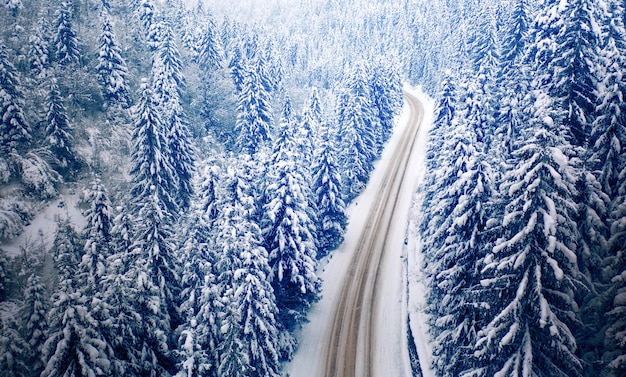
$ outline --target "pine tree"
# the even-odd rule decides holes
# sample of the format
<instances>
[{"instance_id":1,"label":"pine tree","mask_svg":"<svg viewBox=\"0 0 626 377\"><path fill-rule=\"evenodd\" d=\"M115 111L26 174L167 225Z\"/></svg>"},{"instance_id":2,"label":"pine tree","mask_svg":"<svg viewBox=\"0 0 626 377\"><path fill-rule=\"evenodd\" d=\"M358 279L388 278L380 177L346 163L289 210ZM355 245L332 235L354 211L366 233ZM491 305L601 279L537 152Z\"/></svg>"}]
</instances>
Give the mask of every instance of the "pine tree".
<instances>
[{"instance_id":1,"label":"pine tree","mask_svg":"<svg viewBox=\"0 0 626 377\"><path fill-rule=\"evenodd\" d=\"M46 295L46 288L37 274L31 274L28 279L26 288L24 294L24 304L21 310L22 326L21 330L25 340L29 346L29 353L26 359L26 363L34 374L39 375L44 368L41 358L43 347L48 336L48 315L49 301Z\"/></svg>"},{"instance_id":2,"label":"pine tree","mask_svg":"<svg viewBox=\"0 0 626 377\"><path fill-rule=\"evenodd\" d=\"M140 221L134 231L134 236L128 257L131 268L128 272L132 282L134 310L139 313L151 313L139 323L134 324L135 330L139 333L136 351L140 362L140 371L154 373L163 373L172 369L173 365L172 357L168 343L171 332L179 323L176 299L179 289L178 271L176 249L173 243L173 226L179 210L173 195L177 189L175 178L169 155L165 132L152 91L145 83L137 108L133 143L131 176L132 174L132 187L130 193L133 200L133 217Z\"/></svg>"},{"instance_id":3,"label":"pine tree","mask_svg":"<svg viewBox=\"0 0 626 377\"><path fill-rule=\"evenodd\" d=\"M77 163L72 144L74 139L70 133L71 128L68 116L56 83L52 83L47 99L46 130L46 139L54 156L56 157L59 168L63 171L67 169L76 169Z\"/></svg>"},{"instance_id":4,"label":"pine tree","mask_svg":"<svg viewBox=\"0 0 626 377\"><path fill-rule=\"evenodd\" d=\"M258 65L253 66L249 59L249 64L244 67L244 78L241 91L238 98L237 117L235 128L237 135L237 146L243 151L251 155L259 151L261 147L269 142L273 123L272 109L269 94L264 87L262 79L258 71Z\"/></svg>"},{"instance_id":5,"label":"pine tree","mask_svg":"<svg viewBox=\"0 0 626 377\"><path fill-rule=\"evenodd\" d=\"M375 130L378 124L372 110L371 98L367 84L366 71L363 64L359 64L351 75L347 89L339 94L338 102L337 119L339 130L341 150L340 162L345 179L344 184L345 197L347 202L351 201L363 190L373 168L373 163L377 155L378 148L376 144Z\"/></svg>"},{"instance_id":6,"label":"pine tree","mask_svg":"<svg viewBox=\"0 0 626 377\"><path fill-rule=\"evenodd\" d=\"M193 193L193 186L191 181L195 170L195 152L191 138L191 133L183 117L182 108L178 106L172 109L170 117L167 124L168 133L167 137L168 147L178 189L177 197L177 203L181 210L185 210L189 208Z\"/></svg>"},{"instance_id":7,"label":"pine tree","mask_svg":"<svg viewBox=\"0 0 626 377\"><path fill-rule=\"evenodd\" d=\"M239 96L243 89L244 79L245 81L244 60L243 54L239 43L233 47L233 51L231 57L228 67L230 72L230 76L236 89L236 92Z\"/></svg>"},{"instance_id":8,"label":"pine tree","mask_svg":"<svg viewBox=\"0 0 626 377\"><path fill-rule=\"evenodd\" d=\"M220 68L223 63L223 53L217 31L217 28L213 19L209 18L204 28L203 29L201 39L198 48L198 63L201 70L206 73L212 72Z\"/></svg>"},{"instance_id":9,"label":"pine tree","mask_svg":"<svg viewBox=\"0 0 626 377\"><path fill-rule=\"evenodd\" d=\"M295 160L294 124L290 114L290 105L285 105L279 134L275 142L272 155L272 165L274 169L270 173L270 179L265 191L265 203L263 207L263 216L262 225L265 247L269 254L269 263L271 270L269 277L275 292L278 306L284 310L279 315L279 321L285 329L292 330L304 320L305 314L309 307L318 297L320 282L315 273L316 262L315 227L308 215L308 201L303 192L306 182Z\"/></svg>"},{"instance_id":10,"label":"pine tree","mask_svg":"<svg viewBox=\"0 0 626 377\"><path fill-rule=\"evenodd\" d=\"M218 353L222 355L218 370L218 376L278 376L279 365L278 361L277 338L278 330L276 321L278 312L272 287L269 281L270 269L268 263L268 255L262 244L261 229L252 220L254 204L254 199L249 196L244 186L230 192L227 197L220 226L221 230L218 247L224 251L219 265L222 269L220 277L225 308L221 320L223 331ZM229 179L232 183L241 182L241 178L234 176ZM242 172L233 172L238 175Z\"/></svg>"},{"instance_id":11,"label":"pine tree","mask_svg":"<svg viewBox=\"0 0 626 377\"><path fill-rule=\"evenodd\" d=\"M502 220L502 236L484 259L480 289L484 292L483 299L489 307L488 323L478 332L475 355L481 367L470 375L524 375L553 376L558 375L581 376L581 361L575 353L576 341L572 333L577 330L574 322L576 306L573 292L580 285L576 251L577 228L574 222L576 206L573 200L576 194L572 165L564 155L567 145L564 135L559 135L557 125L546 114L548 110L540 107L533 111L530 126L525 132L526 140L519 144L513 153L515 168L507 174L502 188L505 193L506 212ZM537 97L534 103L552 105L545 97Z\"/></svg>"},{"instance_id":12,"label":"pine tree","mask_svg":"<svg viewBox=\"0 0 626 377\"><path fill-rule=\"evenodd\" d=\"M153 73L154 89L160 104L166 107L173 101L179 101L182 89L185 87L185 80L182 71L182 63L179 50L175 41L173 28L169 20L159 21L161 25L160 30L156 37L156 42L157 46L153 62Z\"/></svg>"},{"instance_id":13,"label":"pine tree","mask_svg":"<svg viewBox=\"0 0 626 377\"><path fill-rule=\"evenodd\" d=\"M23 105L23 98L21 93L20 80L16 70L14 66L11 62L5 45L0 43L0 146L8 156L8 152L25 149L31 140L30 127L26 120L22 109Z\"/></svg>"},{"instance_id":14,"label":"pine tree","mask_svg":"<svg viewBox=\"0 0 626 377\"><path fill-rule=\"evenodd\" d=\"M5 377L23 377L28 376L28 369L25 363L25 359L28 353L29 347L22 337L17 328L18 326L14 319L6 316L5 312L0 322L0 376Z\"/></svg>"},{"instance_id":15,"label":"pine tree","mask_svg":"<svg viewBox=\"0 0 626 377\"><path fill-rule=\"evenodd\" d=\"M90 207L86 213L86 219L87 223L84 230L85 240L84 252L79 266L80 272L78 276L82 283L82 289L87 297L92 297L97 293L101 292L101 284L107 273L107 260L111 254L110 241L111 243L112 213L111 206L106 190L99 180L95 180L92 184L92 187L88 197L90 203Z\"/></svg>"},{"instance_id":16,"label":"pine tree","mask_svg":"<svg viewBox=\"0 0 626 377\"><path fill-rule=\"evenodd\" d=\"M50 62L50 49L49 42L45 37L47 34L47 24L44 18L42 18L29 37L29 52L28 50L29 66L30 70L33 77L42 78L45 73L45 70L49 68Z\"/></svg>"},{"instance_id":17,"label":"pine tree","mask_svg":"<svg viewBox=\"0 0 626 377\"><path fill-rule=\"evenodd\" d=\"M600 35L597 35L597 12L595 3L588 0L579 0L568 2L562 9L560 1L550 0L543 5L530 34L534 37L534 45L530 52L528 59L534 62L533 69L539 72L534 84L538 88L548 88L549 95L556 100L552 117L563 125L573 136L572 145L581 146L587 142L592 122L594 121L597 89L597 81L594 75L596 65L598 60L597 51L600 44Z\"/></svg>"},{"instance_id":18,"label":"pine tree","mask_svg":"<svg viewBox=\"0 0 626 377\"><path fill-rule=\"evenodd\" d=\"M312 191L314 191L318 210L317 232L319 241L318 258L324 255L338 246L343 240L343 236L347 223L346 207L342 197L342 180L336 158L337 152L333 143L335 138L327 124L322 124L320 144L315 155L318 156L312 170L314 174Z\"/></svg>"},{"instance_id":19,"label":"pine tree","mask_svg":"<svg viewBox=\"0 0 626 377\"><path fill-rule=\"evenodd\" d=\"M41 376L78 375L104 375L108 373L113 356L111 350L99 331L99 324L92 316L89 309L89 299L79 289L77 275L82 246L77 234L67 219L59 223L53 246L53 251L55 266L59 276L59 285L52 298L53 305L48 314L49 322L49 335L43 347L42 356L45 366Z\"/></svg>"},{"instance_id":20,"label":"pine tree","mask_svg":"<svg viewBox=\"0 0 626 377\"><path fill-rule=\"evenodd\" d=\"M322 120L322 114L318 92L317 88L313 88L307 105L303 113L301 123L297 130L296 135L299 152L303 167L304 167L308 170L313 162L313 152L316 146L316 140Z\"/></svg>"},{"instance_id":21,"label":"pine tree","mask_svg":"<svg viewBox=\"0 0 626 377\"><path fill-rule=\"evenodd\" d=\"M49 314L51 325L50 335L43 348L43 357L46 362L46 367L40 375L44 377L53 376L91 376L108 375L113 355L98 331L98 324L91 315L87 307L88 303L86 298L80 292L60 290L53 297L54 304Z\"/></svg>"},{"instance_id":22,"label":"pine tree","mask_svg":"<svg viewBox=\"0 0 626 377\"><path fill-rule=\"evenodd\" d=\"M370 100L374 108L374 113L381 124L376 136L376 140L378 147L377 153L381 153L384 145L391 136L393 132L394 124L394 119L399 113L403 105L402 83L398 71L386 61L378 59L370 70Z\"/></svg>"},{"instance_id":23,"label":"pine tree","mask_svg":"<svg viewBox=\"0 0 626 377\"><path fill-rule=\"evenodd\" d=\"M99 39L98 64L96 68L98 72L104 98L111 104L119 104L122 108L126 108L129 104L129 90L127 82L127 78L128 70L124 59L121 54L121 50L116 40L110 18L107 10L103 7L102 14L102 27Z\"/></svg>"},{"instance_id":24,"label":"pine tree","mask_svg":"<svg viewBox=\"0 0 626 377\"><path fill-rule=\"evenodd\" d=\"M217 201L216 190L217 173L213 167L207 167L201 177L201 182L197 191L198 195L191 208L189 232L184 247L184 261L180 284L184 287L181 293L183 300L181 306L181 313L186 321L182 326L178 342L179 368L179 376L215 375L218 363L217 346L219 342L218 314L221 309L221 305L216 275L216 265L218 257L215 248L213 224L216 220Z\"/></svg>"},{"instance_id":25,"label":"pine tree","mask_svg":"<svg viewBox=\"0 0 626 377\"><path fill-rule=\"evenodd\" d=\"M71 0L61 2L61 5L57 12L57 17L55 25L56 31L54 42L57 63L62 66L68 66L78 64L80 61L81 53L79 49L79 39L72 23L72 9L73 5Z\"/></svg>"}]
</instances>

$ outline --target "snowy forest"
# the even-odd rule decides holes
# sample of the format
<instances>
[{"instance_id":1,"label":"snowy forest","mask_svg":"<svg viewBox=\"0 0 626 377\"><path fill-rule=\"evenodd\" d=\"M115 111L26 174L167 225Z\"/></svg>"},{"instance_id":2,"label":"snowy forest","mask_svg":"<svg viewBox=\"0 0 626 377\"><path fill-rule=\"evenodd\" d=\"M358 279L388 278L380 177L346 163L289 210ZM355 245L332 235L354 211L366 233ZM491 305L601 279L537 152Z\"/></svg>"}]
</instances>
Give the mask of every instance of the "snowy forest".
<instances>
[{"instance_id":1,"label":"snowy forest","mask_svg":"<svg viewBox=\"0 0 626 377\"><path fill-rule=\"evenodd\" d=\"M437 101L429 137L425 177L415 194L422 251L433 370L437 376L626 376L626 198L626 39L624 2L617 0L394 0L194 1L172 0L2 0L0 12L0 376L279 376L298 348L297 333L322 293L317 267L342 241L348 220L346 209L365 187L403 105L402 84L419 85Z\"/></svg>"}]
</instances>

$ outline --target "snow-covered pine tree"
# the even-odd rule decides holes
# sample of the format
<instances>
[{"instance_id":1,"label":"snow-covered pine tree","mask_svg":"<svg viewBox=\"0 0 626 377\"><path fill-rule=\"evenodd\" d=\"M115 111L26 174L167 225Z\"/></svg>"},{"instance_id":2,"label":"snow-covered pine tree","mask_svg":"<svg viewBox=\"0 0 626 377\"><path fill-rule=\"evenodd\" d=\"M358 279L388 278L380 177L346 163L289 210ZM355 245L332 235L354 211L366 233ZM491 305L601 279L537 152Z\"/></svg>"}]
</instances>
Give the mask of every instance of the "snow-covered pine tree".
<instances>
[{"instance_id":1,"label":"snow-covered pine tree","mask_svg":"<svg viewBox=\"0 0 626 377\"><path fill-rule=\"evenodd\" d=\"M221 317L222 337L218 351L221 356L217 376L279 376L278 347L278 311L275 298L269 277L270 271L267 252L262 245L263 241L260 228L253 220L254 200L244 187L231 186L227 201L226 201L220 226L221 234L219 247L225 251L221 256L220 267L227 269L226 274L222 273L220 279L225 310ZM231 183L241 182L243 177L234 176L228 179ZM236 171L231 174L240 175L243 171ZM232 196L234 187L237 194Z\"/></svg>"},{"instance_id":2,"label":"snow-covered pine tree","mask_svg":"<svg viewBox=\"0 0 626 377\"><path fill-rule=\"evenodd\" d=\"M479 298L472 292L480 282L479 264L490 242L485 231L491 214L490 209L494 194L492 173L484 150L485 144L478 140L474 123L481 120L467 115L447 138L453 139L454 152L450 167L444 173L452 178L448 185L436 186L443 192L438 195L442 199L432 210L444 216L441 222L435 222L439 227L428 231L434 236L428 239L425 261L425 272L429 291L427 297L427 310L431 319L431 331L434 339L433 350L433 359L435 368L440 376L458 376L475 365L471 357L476 339L476 333L481 324L481 308Z\"/></svg>"},{"instance_id":3,"label":"snow-covered pine tree","mask_svg":"<svg viewBox=\"0 0 626 377\"><path fill-rule=\"evenodd\" d=\"M479 9L474 19L476 23L469 42L471 49L469 58L472 60L472 68L477 76L481 76L488 80L494 79L499 69L500 59L499 45L496 15L492 6L486 5L477 5Z\"/></svg>"},{"instance_id":4,"label":"snow-covered pine tree","mask_svg":"<svg viewBox=\"0 0 626 377\"><path fill-rule=\"evenodd\" d=\"M202 33L198 49L198 55L197 60L199 67L205 74L209 74L222 67L224 57L224 53L220 44L220 40L215 22L212 17L209 17L205 25L202 29Z\"/></svg>"},{"instance_id":5,"label":"snow-covered pine tree","mask_svg":"<svg viewBox=\"0 0 626 377\"><path fill-rule=\"evenodd\" d=\"M169 315L175 322L177 315L177 306L175 302L179 285L176 252L172 239L173 225L179 214L179 209L174 196L177 191L176 179L169 155L170 154L163 124L158 112L158 108L151 89L145 84L136 112L135 128L133 134L132 169L131 167L132 187L130 192L133 203L133 215L138 221L131 250L142 264L137 266L139 276L145 274L150 283L143 283L143 287L150 291L156 287Z\"/></svg>"},{"instance_id":6,"label":"snow-covered pine tree","mask_svg":"<svg viewBox=\"0 0 626 377\"><path fill-rule=\"evenodd\" d=\"M484 327L478 332L475 355L479 368L468 371L467 375L476 376L508 375L581 376L581 361L575 353L576 341L572 333L576 332L574 291L577 287L580 274L577 263L577 228L575 223L576 205L574 201L576 194L573 169L563 151L569 148L564 136L559 133L559 126L549 115L549 106L553 105L547 95L537 91L534 95L535 106L530 105L531 120L524 132L525 140L519 143L513 153L515 168L505 175L502 189L505 193L506 210L502 222L502 236L484 259L479 290L483 293L481 299L489 308Z\"/></svg>"},{"instance_id":7,"label":"snow-covered pine tree","mask_svg":"<svg viewBox=\"0 0 626 377\"><path fill-rule=\"evenodd\" d=\"M351 201L363 190L373 168L373 163L377 156L378 149L376 145L375 131L379 125L378 119L374 116L364 63L361 63L355 68L350 77L347 89L341 91L338 95L338 104L337 115L339 143L342 152L339 159L342 170L342 176L345 177L344 188L346 203Z\"/></svg>"},{"instance_id":8,"label":"snow-covered pine tree","mask_svg":"<svg viewBox=\"0 0 626 377\"><path fill-rule=\"evenodd\" d=\"M574 139L570 142L575 146L582 146L587 142L594 117L598 90L597 79L594 74L598 63L598 49L601 40L600 29L596 27L598 23L598 4L590 0L577 0L564 3L557 0L544 0L530 33L533 43L527 59L533 63L532 69L540 73L536 75L534 86L538 88L547 88L549 95L555 100L554 113L550 116L565 128L565 133L570 133Z\"/></svg>"},{"instance_id":9,"label":"snow-covered pine tree","mask_svg":"<svg viewBox=\"0 0 626 377\"><path fill-rule=\"evenodd\" d=\"M72 0L66 0L61 2L59 9L57 11L57 16L55 24L56 30L54 41L55 54L56 62L62 66L68 66L77 64L80 62L81 54L79 47L79 40L77 36L77 33L72 22L72 14L73 4Z\"/></svg>"},{"instance_id":10,"label":"snow-covered pine tree","mask_svg":"<svg viewBox=\"0 0 626 377\"><path fill-rule=\"evenodd\" d=\"M16 70L9 58L8 52L4 44L0 43L0 146L6 157L11 152L24 150L29 144L31 140L31 130L22 110L23 106L23 97L21 93L21 84L20 79Z\"/></svg>"},{"instance_id":11,"label":"snow-covered pine tree","mask_svg":"<svg viewBox=\"0 0 626 377\"><path fill-rule=\"evenodd\" d=\"M15 319L8 313L1 313L2 317L0 320L0 376L5 377L27 377L29 370L25 362L28 355L29 346L21 335L18 330L18 325ZM13 311L13 308L8 309Z\"/></svg>"},{"instance_id":12,"label":"snow-covered pine tree","mask_svg":"<svg viewBox=\"0 0 626 377\"><path fill-rule=\"evenodd\" d=\"M322 113L319 96L317 88L313 88L310 95L308 103L305 107L300 125L297 129L296 134L298 148L303 167L304 167L308 170L313 162L313 151L315 150L317 138L322 120Z\"/></svg>"},{"instance_id":13,"label":"snow-covered pine tree","mask_svg":"<svg viewBox=\"0 0 626 377\"><path fill-rule=\"evenodd\" d=\"M189 215L189 235L183 249L184 261L181 277L182 293L181 313L185 322L181 327L177 352L179 359L178 367L179 371L178 376L215 375L218 363L217 347L219 340L218 314L221 309L221 305L216 276L216 263L218 258L215 247L213 226L217 216L217 206L216 183L218 176L216 166L207 166L200 176L196 196Z\"/></svg>"},{"instance_id":14,"label":"snow-covered pine tree","mask_svg":"<svg viewBox=\"0 0 626 377\"><path fill-rule=\"evenodd\" d=\"M42 78L50 64L50 49L49 42L46 38L47 32L47 21L42 17L29 36L29 43L28 58L30 71L33 77Z\"/></svg>"},{"instance_id":15,"label":"snow-covered pine tree","mask_svg":"<svg viewBox=\"0 0 626 377\"><path fill-rule=\"evenodd\" d=\"M181 93L185 86L185 81L182 72L182 63L178 49L175 41L172 27L169 20L158 21L161 26L159 31L156 36L156 49L154 53L152 67L152 72L154 91L160 106L162 106L164 114L163 118L168 118L172 106L179 106Z\"/></svg>"},{"instance_id":16,"label":"snow-covered pine tree","mask_svg":"<svg viewBox=\"0 0 626 377\"><path fill-rule=\"evenodd\" d=\"M103 8L101 13L102 23L102 27L99 39L98 64L95 68L98 72L104 98L111 105L117 104L125 109L129 104L130 99L127 78L128 71L126 63L121 53L121 49L116 40L109 14L107 9Z\"/></svg>"},{"instance_id":17,"label":"snow-covered pine tree","mask_svg":"<svg viewBox=\"0 0 626 377\"><path fill-rule=\"evenodd\" d=\"M235 44L231 56L228 66L230 72L230 76L232 80L238 95L242 92L245 76L244 65L244 57L241 48L240 44Z\"/></svg>"},{"instance_id":18,"label":"snow-covered pine tree","mask_svg":"<svg viewBox=\"0 0 626 377\"><path fill-rule=\"evenodd\" d=\"M21 332L25 340L29 346L29 352L25 360L30 370L34 375L38 375L43 371L44 367L41 358L44 344L48 336L49 327L48 322L49 299L48 299L46 286L41 282L41 278L34 273L29 276L24 294L24 303L21 309Z\"/></svg>"},{"instance_id":19,"label":"snow-covered pine tree","mask_svg":"<svg viewBox=\"0 0 626 377\"><path fill-rule=\"evenodd\" d=\"M178 191L176 197L179 208L183 211L189 208L194 189L191 181L195 170L195 151L192 142L191 133L184 117L183 111L181 106L174 106L175 104L171 102L172 106L170 116L166 120L168 148L175 178L177 183L177 187Z\"/></svg>"},{"instance_id":20,"label":"snow-covered pine tree","mask_svg":"<svg viewBox=\"0 0 626 377\"><path fill-rule=\"evenodd\" d=\"M384 145L393 133L394 119L399 113L403 105L402 81L399 73L390 60L382 59L377 59L370 70L370 100L374 107L374 112L380 123L380 127L376 132L376 141L378 148L377 154L380 154Z\"/></svg>"},{"instance_id":21,"label":"snow-covered pine tree","mask_svg":"<svg viewBox=\"0 0 626 377\"><path fill-rule=\"evenodd\" d=\"M335 248L343 241L343 236L347 223L346 206L342 197L343 193L342 180L337 160L337 151L334 144L335 137L328 124L322 123L320 127L320 143L315 154L317 158L312 169L313 174L312 189L316 200L318 212L317 230L318 240L318 258L322 257Z\"/></svg>"},{"instance_id":22,"label":"snow-covered pine tree","mask_svg":"<svg viewBox=\"0 0 626 377\"><path fill-rule=\"evenodd\" d=\"M46 364L41 376L47 377L68 375L93 376L108 374L113 357L112 351L99 332L99 324L92 316L89 309L89 298L82 294L79 288L79 282L76 276L82 248L79 238L68 219L59 222L53 246L53 254L59 278L58 288L52 297L53 305L48 313L49 329L49 335L43 346L42 360Z\"/></svg>"},{"instance_id":23,"label":"snow-covered pine tree","mask_svg":"<svg viewBox=\"0 0 626 377\"><path fill-rule=\"evenodd\" d=\"M510 15L508 16L502 29L500 40L500 65L498 75L498 82L504 80L508 82L512 81L513 77L519 77L521 73L519 64L520 64L526 50L529 36L530 18L528 0L520 0L514 3L514 7Z\"/></svg>"},{"instance_id":24,"label":"snow-covered pine tree","mask_svg":"<svg viewBox=\"0 0 626 377\"><path fill-rule=\"evenodd\" d=\"M56 159L59 171L65 173L74 170L79 166L73 148L73 137L70 133L71 127L67 112L55 80L50 87L46 103L47 111L45 129L47 142L51 151Z\"/></svg>"},{"instance_id":25,"label":"snow-covered pine tree","mask_svg":"<svg viewBox=\"0 0 626 377\"><path fill-rule=\"evenodd\" d=\"M269 143L274 120L273 119L272 108L269 94L265 88L259 71L258 60L250 58L244 68L244 77L241 90L238 97L237 114L237 118L235 128L237 134L236 141L238 148L245 153L252 155Z\"/></svg>"},{"instance_id":26,"label":"snow-covered pine tree","mask_svg":"<svg viewBox=\"0 0 626 377\"><path fill-rule=\"evenodd\" d=\"M90 204L90 208L86 211L86 225L83 232L85 240L84 251L79 267L79 272L78 277L82 284L81 288L85 295L90 298L102 292L101 284L107 273L107 260L111 255L111 245L112 211L110 201L108 197L107 191L100 181L97 179L93 182L87 199Z\"/></svg>"},{"instance_id":27,"label":"snow-covered pine tree","mask_svg":"<svg viewBox=\"0 0 626 377\"><path fill-rule=\"evenodd\" d=\"M279 314L279 322L284 329L291 331L301 324L309 307L318 297L321 282L315 273L316 263L315 225L308 215L308 199L304 194L303 189L306 185L306 181L295 160L294 124L289 103L284 108L278 136L275 141L271 159L272 170L268 174L269 183L265 191L265 202L262 212L262 226L266 249L269 253L269 263L271 270L269 277L275 292L278 307L282 310Z\"/></svg>"}]
</instances>

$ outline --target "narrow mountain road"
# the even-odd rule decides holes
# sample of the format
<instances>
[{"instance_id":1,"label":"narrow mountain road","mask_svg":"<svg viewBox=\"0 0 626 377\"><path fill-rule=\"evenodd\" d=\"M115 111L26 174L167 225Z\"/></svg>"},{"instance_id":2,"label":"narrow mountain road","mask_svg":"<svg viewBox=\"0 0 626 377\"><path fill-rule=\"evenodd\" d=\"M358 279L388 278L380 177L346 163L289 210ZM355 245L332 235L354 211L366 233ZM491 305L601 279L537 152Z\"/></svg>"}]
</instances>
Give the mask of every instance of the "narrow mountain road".
<instances>
[{"instance_id":1,"label":"narrow mountain road","mask_svg":"<svg viewBox=\"0 0 626 377\"><path fill-rule=\"evenodd\" d=\"M376 193L376 199L372 206L355 249L350 266L339 291L339 296L333 300L336 304L331 320L330 328L325 339L325 368L323 377L375 377L376 373L375 363L379 352L376 327L378 307L382 301L380 296L381 270L390 231L395 213L399 210L407 210L397 208L400 193L414 188L408 186L411 179L404 179L412 173L406 171L416 144L417 137L424 115L424 107L415 96L405 93L405 99L410 108L409 123L403 132L401 140L394 151L388 167ZM404 376L411 376L411 371L405 370Z\"/></svg>"}]
</instances>

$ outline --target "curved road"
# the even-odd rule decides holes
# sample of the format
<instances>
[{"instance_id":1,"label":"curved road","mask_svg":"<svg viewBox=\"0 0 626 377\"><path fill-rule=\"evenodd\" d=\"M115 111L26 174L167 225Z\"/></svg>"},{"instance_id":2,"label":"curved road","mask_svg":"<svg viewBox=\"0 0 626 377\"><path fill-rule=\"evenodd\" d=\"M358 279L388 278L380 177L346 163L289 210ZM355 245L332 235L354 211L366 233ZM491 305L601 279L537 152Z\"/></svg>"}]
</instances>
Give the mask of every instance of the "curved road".
<instances>
[{"instance_id":1,"label":"curved road","mask_svg":"<svg viewBox=\"0 0 626 377\"><path fill-rule=\"evenodd\" d=\"M369 213L348 270L341 287L330 329L326 341L325 370L324 377L373 377L375 368L373 364L377 345L375 326L378 301L377 290L379 276L390 228L398 202L399 193L407 189L405 176L411 173L406 171L416 142L424 111L423 106L416 97L405 92L405 99L412 111L409 123L403 132L401 140L393 154L383 179L376 193L376 200ZM405 375L410 375L410 371L406 371Z\"/></svg>"}]
</instances>

